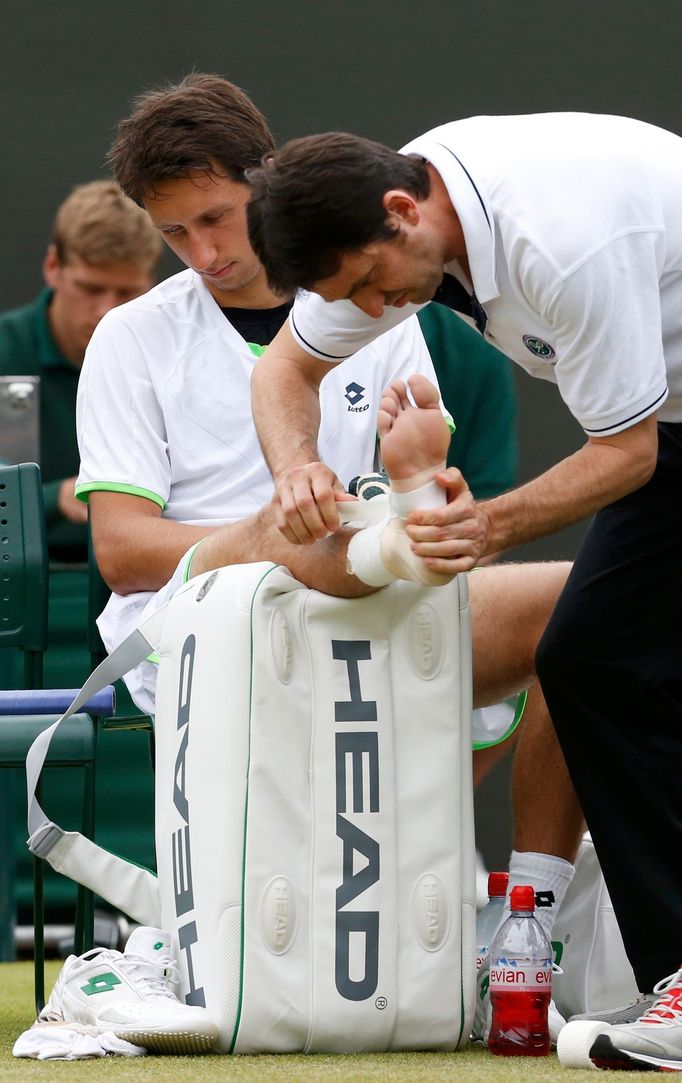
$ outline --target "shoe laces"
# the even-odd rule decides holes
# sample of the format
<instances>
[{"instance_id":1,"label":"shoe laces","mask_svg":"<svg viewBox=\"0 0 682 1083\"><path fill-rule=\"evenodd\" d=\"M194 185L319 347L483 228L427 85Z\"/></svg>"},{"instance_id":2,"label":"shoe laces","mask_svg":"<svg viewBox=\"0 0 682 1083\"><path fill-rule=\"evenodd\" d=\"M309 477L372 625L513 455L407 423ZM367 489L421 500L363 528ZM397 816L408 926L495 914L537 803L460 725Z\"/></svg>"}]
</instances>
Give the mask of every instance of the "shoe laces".
<instances>
[{"instance_id":1,"label":"shoe laces","mask_svg":"<svg viewBox=\"0 0 682 1083\"><path fill-rule=\"evenodd\" d=\"M638 1023L666 1025L682 1025L682 971L678 971L664 979L655 986L653 992L658 995L654 1003L639 1019Z\"/></svg>"},{"instance_id":2,"label":"shoe laces","mask_svg":"<svg viewBox=\"0 0 682 1083\"><path fill-rule=\"evenodd\" d=\"M79 957L78 961L100 957L102 962L107 961L115 962L124 971L129 972L137 985L142 987L143 991L152 995L165 997L178 1001L177 997L173 990L173 986L179 983L180 977L175 960L167 956L152 960L147 956L127 952L123 953L109 949L93 948Z\"/></svg>"},{"instance_id":3,"label":"shoe laces","mask_svg":"<svg viewBox=\"0 0 682 1083\"><path fill-rule=\"evenodd\" d=\"M142 986L143 990L152 995L166 997L177 1001L178 999L172 987L179 983L179 974L175 960L168 957L155 960L151 960L146 956L128 953L124 953L118 963L122 969L131 971L137 983Z\"/></svg>"}]
</instances>

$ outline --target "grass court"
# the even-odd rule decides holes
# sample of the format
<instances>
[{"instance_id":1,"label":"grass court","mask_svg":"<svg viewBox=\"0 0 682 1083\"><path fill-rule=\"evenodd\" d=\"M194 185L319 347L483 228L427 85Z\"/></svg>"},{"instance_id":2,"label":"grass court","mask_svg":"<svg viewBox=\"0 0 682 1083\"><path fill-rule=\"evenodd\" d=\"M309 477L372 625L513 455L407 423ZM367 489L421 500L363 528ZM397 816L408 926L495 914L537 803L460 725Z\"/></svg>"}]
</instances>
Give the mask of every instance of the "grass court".
<instances>
[{"instance_id":1,"label":"grass court","mask_svg":"<svg viewBox=\"0 0 682 1083\"><path fill-rule=\"evenodd\" d=\"M33 1022L33 977L32 962L0 964L0 1083L33 1083L37 1080L48 1083L64 1080L125 1081L129 1083L214 1083L232 1079L240 1083L316 1083L321 1080L336 1083L498 1083L586 1083L597 1078L593 1072L562 1069L555 1055L544 1058L496 1058L476 1045L458 1054L410 1053L335 1055L166 1057L127 1058L113 1057L80 1061L40 1061L13 1058L11 1051L15 1038ZM51 988L61 964L56 960L47 964L46 987ZM649 1077L648 1073L630 1072L625 1078L633 1083Z\"/></svg>"}]
</instances>

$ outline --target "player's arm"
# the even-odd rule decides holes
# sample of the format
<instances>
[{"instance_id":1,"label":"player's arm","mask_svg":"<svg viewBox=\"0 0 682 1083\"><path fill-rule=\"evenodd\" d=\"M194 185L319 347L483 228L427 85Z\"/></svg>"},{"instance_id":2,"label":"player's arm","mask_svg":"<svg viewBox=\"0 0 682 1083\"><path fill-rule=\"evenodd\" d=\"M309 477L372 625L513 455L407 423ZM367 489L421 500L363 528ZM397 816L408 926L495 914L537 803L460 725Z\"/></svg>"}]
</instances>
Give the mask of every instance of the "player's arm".
<instances>
[{"instance_id":1,"label":"player's arm","mask_svg":"<svg viewBox=\"0 0 682 1083\"><path fill-rule=\"evenodd\" d=\"M635 425L616 434L600 438L590 437L583 447L529 483L493 499L479 503L474 502L461 474L454 467L437 477L448 491L448 504L441 509L411 513L407 520L407 531L416 553L426 559L429 566L439 572L469 570L485 554L518 545L552 533L587 517L645 484L655 469L658 444L656 417L655 413Z\"/></svg>"},{"instance_id":2,"label":"player's arm","mask_svg":"<svg viewBox=\"0 0 682 1083\"><path fill-rule=\"evenodd\" d=\"M364 596L375 590L349 574L346 569L346 551L351 532L343 530L310 548L288 543L277 528L271 504L252 517L222 526L195 526L162 518L159 505L140 496L104 491L95 491L90 494L90 510L95 551L99 568L108 586L118 594L125 595L137 591L158 589L168 582L182 557L192 545L201 540L192 560L191 574L198 574L231 564L268 560L286 566L300 582L321 592L346 597Z\"/></svg>"},{"instance_id":3,"label":"player's arm","mask_svg":"<svg viewBox=\"0 0 682 1083\"><path fill-rule=\"evenodd\" d=\"M275 483L276 491L273 507L279 528L291 544L309 544L340 528L339 519L334 502L345 497L344 488L332 470L318 461L317 442L320 422L319 387L322 379L333 366L307 353L294 339L286 323L261 358L256 362L252 376L252 410L261 446Z\"/></svg>"},{"instance_id":4,"label":"player's arm","mask_svg":"<svg viewBox=\"0 0 682 1083\"><path fill-rule=\"evenodd\" d=\"M154 501L132 494L100 490L89 492L89 502L92 535L97 563L103 578L112 591L122 596L139 591L157 591L170 579L184 553L194 544L219 528L210 526L195 526L162 518L162 508Z\"/></svg>"}]
</instances>

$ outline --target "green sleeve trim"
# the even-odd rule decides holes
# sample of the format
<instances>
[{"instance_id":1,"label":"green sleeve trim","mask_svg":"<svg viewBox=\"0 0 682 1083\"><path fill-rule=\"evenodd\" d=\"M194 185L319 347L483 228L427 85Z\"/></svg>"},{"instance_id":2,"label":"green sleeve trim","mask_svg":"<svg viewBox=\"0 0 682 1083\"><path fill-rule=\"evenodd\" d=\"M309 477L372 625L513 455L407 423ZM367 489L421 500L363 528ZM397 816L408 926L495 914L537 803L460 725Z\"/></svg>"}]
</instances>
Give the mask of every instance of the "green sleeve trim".
<instances>
[{"instance_id":1,"label":"green sleeve trim","mask_svg":"<svg viewBox=\"0 0 682 1083\"><path fill-rule=\"evenodd\" d=\"M77 486L75 492L76 497L86 503L88 500L88 493L96 491L104 491L120 493L141 497L156 503L163 511L167 507L167 503L164 498L149 490L130 485L110 482L101 482L97 483L88 483Z\"/></svg>"},{"instance_id":2,"label":"green sleeve trim","mask_svg":"<svg viewBox=\"0 0 682 1083\"><path fill-rule=\"evenodd\" d=\"M188 557L185 569L183 575L183 584L189 581L191 577L191 568L192 560L196 551L205 539L201 539L188 550ZM156 652L152 652L146 657L146 661L156 665L160 665L160 655Z\"/></svg>"},{"instance_id":3,"label":"green sleeve trim","mask_svg":"<svg viewBox=\"0 0 682 1083\"><path fill-rule=\"evenodd\" d=\"M517 728L521 721L524 715L528 694L526 689L519 694L513 720L506 732L497 740L486 742L472 742L472 749L475 751L495 747L503 743L510 738Z\"/></svg>"}]
</instances>

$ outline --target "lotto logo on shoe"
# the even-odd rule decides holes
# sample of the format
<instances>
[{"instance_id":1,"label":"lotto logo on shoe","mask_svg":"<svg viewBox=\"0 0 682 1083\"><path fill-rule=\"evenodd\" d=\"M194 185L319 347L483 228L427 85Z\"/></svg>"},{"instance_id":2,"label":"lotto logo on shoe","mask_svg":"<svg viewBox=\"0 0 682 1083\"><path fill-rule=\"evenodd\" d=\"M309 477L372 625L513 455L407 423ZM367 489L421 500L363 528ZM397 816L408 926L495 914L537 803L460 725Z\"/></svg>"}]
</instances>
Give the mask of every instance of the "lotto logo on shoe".
<instances>
[{"instance_id":1,"label":"lotto logo on shoe","mask_svg":"<svg viewBox=\"0 0 682 1083\"><path fill-rule=\"evenodd\" d=\"M121 984L121 979L112 972L108 972L91 977L86 984L80 987L82 992L89 996L101 993L109 992L116 986Z\"/></svg>"},{"instance_id":2,"label":"lotto logo on shoe","mask_svg":"<svg viewBox=\"0 0 682 1083\"><path fill-rule=\"evenodd\" d=\"M513 959L499 958L490 968L490 991L501 988L507 988L511 986L542 989L551 987L552 973L552 965L551 960L544 961L540 964L518 962Z\"/></svg>"}]
</instances>

